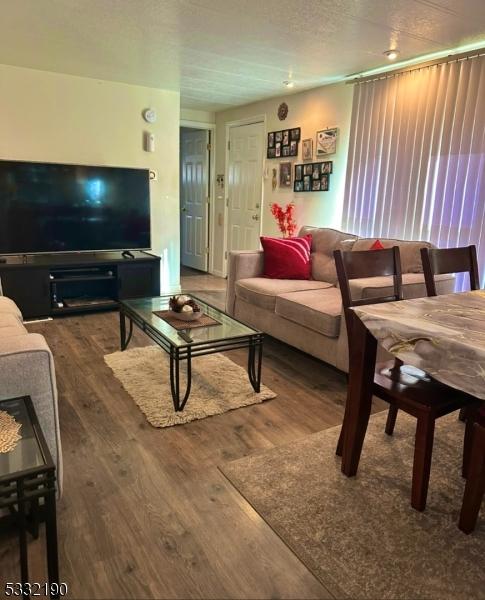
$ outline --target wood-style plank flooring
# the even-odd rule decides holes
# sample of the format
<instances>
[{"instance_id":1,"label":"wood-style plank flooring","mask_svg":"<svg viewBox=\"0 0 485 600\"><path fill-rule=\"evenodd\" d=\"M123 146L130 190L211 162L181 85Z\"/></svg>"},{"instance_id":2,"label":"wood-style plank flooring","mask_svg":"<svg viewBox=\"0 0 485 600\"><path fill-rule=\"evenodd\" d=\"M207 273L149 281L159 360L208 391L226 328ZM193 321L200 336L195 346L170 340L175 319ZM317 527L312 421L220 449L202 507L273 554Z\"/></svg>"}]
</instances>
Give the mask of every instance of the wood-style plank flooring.
<instances>
[{"instance_id":1,"label":"wood-style plank flooring","mask_svg":"<svg viewBox=\"0 0 485 600\"><path fill-rule=\"evenodd\" d=\"M61 579L68 583L70 598L327 598L331 595L222 475L217 466L246 455L286 443L342 422L346 377L326 365L275 340L266 339L262 380L279 395L275 400L184 425L165 429L153 429L103 361L103 356L119 349L117 313L111 312L57 319L50 322L29 325L29 330L44 334L54 354L56 364L64 461L64 495L58 506ZM215 303L223 301L225 280L185 271L183 279L184 289L199 290ZM0 537L0 581L18 580L17 545L15 537ZM43 581L43 537L30 543L31 581ZM149 339L137 329L131 347L150 344ZM242 350L228 354L236 362L245 366L246 354Z\"/></svg>"}]
</instances>

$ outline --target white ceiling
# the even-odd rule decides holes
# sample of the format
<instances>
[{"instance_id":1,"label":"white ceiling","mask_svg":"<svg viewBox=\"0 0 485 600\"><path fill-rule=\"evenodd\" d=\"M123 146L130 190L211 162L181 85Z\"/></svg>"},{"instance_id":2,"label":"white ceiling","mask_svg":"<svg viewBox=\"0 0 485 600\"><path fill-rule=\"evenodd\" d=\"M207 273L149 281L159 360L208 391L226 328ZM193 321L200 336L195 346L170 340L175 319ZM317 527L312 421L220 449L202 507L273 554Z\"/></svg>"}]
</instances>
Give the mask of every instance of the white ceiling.
<instances>
[{"instance_id":1,"label":"white ceiling","mask_svg":"<svg viewBox=\"0 0 485 600\"><path fill-rule=\"evenodd\" d=\"M387 62L382 52L395 44L400 50L400 60L485 40L485 0L0 0L0 63L27 67L181 91L181 106L188 108L215 111L284 93L283 81L292 78L295 82L294 92L324 84L346 75L380 66Z\"/></svg>"}]
</instances>

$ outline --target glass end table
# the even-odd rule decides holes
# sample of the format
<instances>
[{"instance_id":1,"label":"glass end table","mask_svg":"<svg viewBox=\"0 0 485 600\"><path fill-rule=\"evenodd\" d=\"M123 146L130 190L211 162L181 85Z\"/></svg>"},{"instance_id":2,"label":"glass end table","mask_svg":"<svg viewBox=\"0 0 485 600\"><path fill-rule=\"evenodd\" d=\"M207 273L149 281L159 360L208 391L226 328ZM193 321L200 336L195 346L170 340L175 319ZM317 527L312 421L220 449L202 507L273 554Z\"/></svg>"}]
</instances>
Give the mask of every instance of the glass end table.
<instances>
[{"instance_id":1,"label":"glass end table","mask_svg":"<svg viewBox=\"0 0 485 600\"><path fill-rule=\"evenodd\" d=\"M45 520L46 534L47 566L49 586L45 588L53 599L59 597L59 578L57 537L55 467L37 418L31 398L29 396L0 401L0 410L7 412L21 425L19 433L22 437L11 451L0 453L0 516L0 524L8 527L17 526L19 536L21 577L23 597L28 596L28 590L32 587L29 581L27 542L27 531L37 538L39 522Z\"/></svg>"}]
</instances>

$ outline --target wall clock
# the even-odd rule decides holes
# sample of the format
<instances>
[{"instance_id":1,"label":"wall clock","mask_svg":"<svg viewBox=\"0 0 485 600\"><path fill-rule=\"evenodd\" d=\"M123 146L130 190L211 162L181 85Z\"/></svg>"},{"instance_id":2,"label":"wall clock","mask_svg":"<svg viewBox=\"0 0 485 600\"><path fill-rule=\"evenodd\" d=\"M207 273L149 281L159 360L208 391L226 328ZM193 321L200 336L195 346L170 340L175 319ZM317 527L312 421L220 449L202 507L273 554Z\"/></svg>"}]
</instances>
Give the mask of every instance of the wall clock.
<instances>
[{"instance_id":1,"label":"wall clock","mask_svg":"<svg viewBox=\"0 0 485 600\"><path fill-rule=\"evenodd\" d=\"M278 112L277 112L279 120L285 120L288 114L288 105L284 102L280 104L279 108L278 106Z\"/></svg>"},{"instance_id":2,"label":"wall clock","mask_svg":"<svg viewBox=\"0 0 485 600\"><path fill-rule=\"evenodd\" d=\"M144 110L142 114L145 121L149 123L153 123L156 122L157 114L156 116L156 111L153 109L148 108Z\"/></svg>"}]
</instances>

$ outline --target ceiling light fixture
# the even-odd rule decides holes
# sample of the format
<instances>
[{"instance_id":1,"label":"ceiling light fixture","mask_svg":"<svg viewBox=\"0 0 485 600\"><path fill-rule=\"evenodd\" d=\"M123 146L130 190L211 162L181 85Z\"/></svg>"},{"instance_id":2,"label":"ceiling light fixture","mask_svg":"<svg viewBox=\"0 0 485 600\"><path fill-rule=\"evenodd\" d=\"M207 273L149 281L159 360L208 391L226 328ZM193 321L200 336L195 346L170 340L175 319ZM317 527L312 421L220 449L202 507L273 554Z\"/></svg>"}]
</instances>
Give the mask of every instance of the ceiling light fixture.
<instances>
[{"instance_id":1,"label":"ceiling light fixture","mask_svg":"<svg viewBox=\"0 0 485 600\"><path fill-rule=\"evenodd\" d=\"M292 81L286 80L282 83L288 88L293 88L294 86L294 82Z\"/></svg>"},{"instance_id":2,"label":"ceiling light fixture","mask_svg":"<svg viewBox=\"0 0 485 600\"><path fill-rule=\"evenodd\" d=\"M398 57L399 53L400 52L396 49L390 49L386 51L385 50L384 55L390 60L394 60Z\"/></svg>"}]
</instances>

